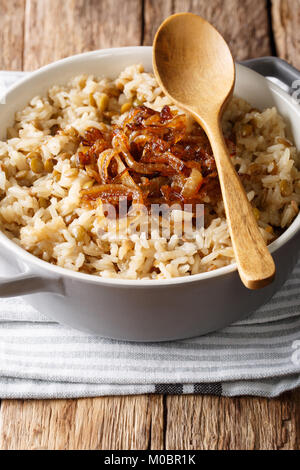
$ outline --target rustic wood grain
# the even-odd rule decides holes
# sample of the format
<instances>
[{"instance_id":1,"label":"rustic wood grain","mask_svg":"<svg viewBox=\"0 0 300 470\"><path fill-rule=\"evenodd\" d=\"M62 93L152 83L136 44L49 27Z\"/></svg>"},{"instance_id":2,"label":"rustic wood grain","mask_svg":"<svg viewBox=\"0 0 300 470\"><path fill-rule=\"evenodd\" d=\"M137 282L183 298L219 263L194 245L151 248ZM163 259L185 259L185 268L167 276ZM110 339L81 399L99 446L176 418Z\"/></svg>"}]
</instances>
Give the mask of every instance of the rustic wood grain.
<instances>
[{"instance_id":1,"label":"rustic wood grain","mask_svg":"<svg viewBox=\"0 0 300 470\"><path fill-rule=\"evenodd\" d=\"M124 1L116 0L27 0L26 5L25 21L24 70L30 70L35 69L48 63L70 55L101 48L121 46L140 45L142 30L142 4L140 0L128 0Z\"/></svg>"},{"instance_id":2,"label":"rustic wood grain","mask_svg":"<svg viewBox=\"0 0 300 470\"><path fill-rule=\"evenodd\" d=\"M46 400L20 401L6 400L2 402L0 433L0 450L34 450L43 449L58 450L101 449L120 450L124 449L131 450L139 449L144 450L151 448L157 450L163 449L163 398L159 396L135 396L131 397L105 397L93 399L69 400Z\"/></svg>"},{"instance_id":3,"label":"rustic wood grain","mask_svg":"<svg viewBox=\"0 0 300 470\"><path fill-rule=\"evenodd\" d=\"M273 32L278 55L292 64L296 67L300 69L300 27L299 29L300 21L300 4L299 0L272 0Z\"/></svg>"},{"instance_id":4,"label":"rustic wood grain","mask_svg":"<svg viewBox=\"0 0 300 470\"><path fill-rule=\"evenodd\" d=\"M5 0L0 0L0 42L1 46L0 53L0 69L22 70L23 64L23 45L24 23L25 0L13 0L9 1Z\"/></svg>"},{"instance_id":5,"label":"rustic wood grain","mask_svg":"<svg viewBox=\"0 0 300 470\"><path fill-rule=\"evenodd\" d=\"M167 397L166 449L170 450L178 449L191 450L291 450L300 449L300 390L285 394L282 398L272 400L256 398L227 398L192 396Z\"/></svg>"},{"instance_id":6,"label":"rustic wood grain","mask_svg":"<svg viewBox=\"0 0 300 470\"><path fill-rule=\"evenodd\" d=\"M169 15L178 12L190 12L199 14L215 25L224 36L231 48L236 59L237 60L266 55L270 55L271 51L269 32L269 25L267 7L267 1L263 0L216 0L212 1L202 0L165 0L161 3L156 0L145 0L145 15L144 44L149 45L152 43L155 32L162 21Z\"/></svg>"},{"instance_id":7,"label":"rustic wood grain","mask_svg":"<svg viewBox=\"0 0 300 470\"><path fill-rule=\"evenodd\" d=\"M285 394L280 398L271 400L256 398L236 398L232 399L206 396L168 396L165 401L162 396L112 397L76 400L24 401L4 400L2 404L0 427L0 449L6 450L19 449L31 450L44 449L70 450L75 449L143 450L147 449L160 450L164 448L168 450L296 450L300 450L300 390Z\"/></svg>"}]
</instances>

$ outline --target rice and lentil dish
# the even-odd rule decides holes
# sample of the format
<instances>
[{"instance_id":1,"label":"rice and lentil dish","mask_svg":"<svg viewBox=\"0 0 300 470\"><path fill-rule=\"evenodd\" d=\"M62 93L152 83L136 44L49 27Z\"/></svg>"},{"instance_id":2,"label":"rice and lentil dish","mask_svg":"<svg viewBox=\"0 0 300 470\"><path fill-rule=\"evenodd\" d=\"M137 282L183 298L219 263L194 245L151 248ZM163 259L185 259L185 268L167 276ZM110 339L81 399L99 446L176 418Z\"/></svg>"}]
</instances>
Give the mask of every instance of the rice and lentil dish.
<instances>
[{"instance_id":1,"label":"rice and lentil dish","mask_svg":"<svg viewBox=\"0 0 300 470\"><path fill-rule=\"evenodd\" d=\"M34 255L48 262L73 270L110 278L143 279L157 279L191 275L216 269L235 261L225 216L215 163L209 143L203 131L191 118L175 108L162 93L152 74L145 72L140 64L125 69L116 80L102 79L83 75L76 77L65 86L53 86L45 97L35 96L24 110L16 113L14 126L8 129L6 142L0 142L0 222L2 231L12 240ZM234 96L225 113L223 127L231 157L244 186L266 243L270 243L289 226L299 212L300 186L299 158L295 146L287 139L285 123L275 108L260 111ZM179 206L170 213L171 233L167 236L160 230L166 221L160 216L160 226L154 236L149 236L149 228L140 231L147 214L139 209L140 204L147 208L156 203ZM178 228L183 219L193 220L196 204L204 204L204 226L192 231L187 238L178 236ZM107 202L115 207L117 215L119 198L126 198L127 217L111 218L104 209ZM189 204L193 211L184 213L183 204Z\"/></svg>"}]
</instances>

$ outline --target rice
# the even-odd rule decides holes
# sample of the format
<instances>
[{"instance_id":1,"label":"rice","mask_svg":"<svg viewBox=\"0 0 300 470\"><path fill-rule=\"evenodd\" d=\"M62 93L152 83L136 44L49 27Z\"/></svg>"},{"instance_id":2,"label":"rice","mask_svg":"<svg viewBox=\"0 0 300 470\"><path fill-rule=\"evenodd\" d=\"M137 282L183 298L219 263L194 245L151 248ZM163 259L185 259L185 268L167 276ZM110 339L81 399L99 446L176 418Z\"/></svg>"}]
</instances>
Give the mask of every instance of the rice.
<instances>
[{"instance_id":1,"label":"rice","mask_svg":"<svg viewBox=\"0 0 300 470\"><path fill-rule=\"evenodd\" d=\"M160 217L160 225L149 235L146 215L133 206L127 219L111 220L106 217L101 202L94 209L84 205L80 196L83 189L92 185L94 181L85 170L76 167L77 133L83 136L90 127L102 130L123 120L132 104L143 104L157 111L168 105L175 109L159 88L152 74L144 72L142 65L133 65L125 69L116 80L83 75L76 77L65 86L54 85L45 97L35 96L26 108L16 113L14 125L7 130L7 140L0 143L0 222L2 231L16 243L34 255L46 261L74 271L79 271L107 278L142 279L166 279L214 270L234 262L234 255L221 200L214 206L214 214L206 226L190 232L188 237L182 237L179 233L183 218L189 218L188 214L176 209L171 214L169 227L164 219ZM275 108L258 111L241 99L234 97L226 110L223 121L224 134L228 137L234 135L236 140L236 153L232 158L253 208L261 232L266 243L270 243L290 225L299 211L300 187L299 157L295 146L287 137L286 124ZM35 155L43 162L43 171L35 173L33 163L38 164ZM145 225L145 230L136 230ZM193 119L188 116L190 126Z\"/></svg>"}]
</instances>

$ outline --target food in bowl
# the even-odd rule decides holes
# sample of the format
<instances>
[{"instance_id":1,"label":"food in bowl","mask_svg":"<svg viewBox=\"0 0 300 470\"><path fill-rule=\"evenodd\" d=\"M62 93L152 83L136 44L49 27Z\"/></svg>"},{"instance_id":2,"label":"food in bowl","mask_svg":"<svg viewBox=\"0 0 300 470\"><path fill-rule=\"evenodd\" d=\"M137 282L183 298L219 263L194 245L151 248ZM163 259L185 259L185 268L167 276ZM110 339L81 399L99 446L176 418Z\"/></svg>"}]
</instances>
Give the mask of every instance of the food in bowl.
<instances>
[{"instance_id":1,"label":"food in bowl","mask_svg":"<svg viewBox=\"0 0 300 470\"><path fill-rule=\"evenodd\" d=\"M215 164L211 149L204 132L194 120L177 109L161 91L152 74L144 72L142 66L135 65L126 68L116 80L98 79L92 76L77 76L65 86L53 86L45 97L35 97L25 109L17 113L14 125L8 129L7 141L0 143L1 170L0 175L1 200L0 205L0 219L2 231L10 238L32 254L48 262L73 270L108 278L139 279L166 279L211 271L234 262L234 255L227 226ZM223 126L232 161L239 173L266 243L270 243L289 226L299 212L300 186L299 158L294 144L287 136L285 123L274 107L260 112L243 100L233 97L224 115ZM171 211L168 237L163 230L165 219L161 215L156 233L149 233L149 226L143 231L149 208L155 203L179 206ZM197 204L204 204L204 226L190 231L187 237L177 236L184 219L193 220ZM117 206L120 197L126 199L126 217L120 217ZM110 217L105 210L107 203L116 208L116 217ZM191 213L184 210L186 203L191 206ZM138 209L142 203L147 213Z\"/></svg>"}]
</instances>

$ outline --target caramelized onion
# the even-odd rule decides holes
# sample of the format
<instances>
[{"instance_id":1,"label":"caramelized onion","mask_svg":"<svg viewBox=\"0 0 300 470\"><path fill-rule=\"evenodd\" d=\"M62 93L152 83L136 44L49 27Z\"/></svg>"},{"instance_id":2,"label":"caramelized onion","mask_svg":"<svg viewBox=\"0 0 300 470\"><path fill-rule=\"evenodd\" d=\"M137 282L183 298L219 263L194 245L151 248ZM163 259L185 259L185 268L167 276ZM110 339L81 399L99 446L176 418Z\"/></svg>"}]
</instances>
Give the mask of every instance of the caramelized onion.
<instances>
[{"instance_id":1,"label":"caramelized onion","mask_svg":"<svg viewBox=\"0 0 300 470\"><path fill-rule=\"evenodd\" d=\"M100 154L97 164L100 176L101 176L103 182L107 182L109 179L108 168L113 158L118 158L117 162L118 168L118 173L120 173L125 167L120 160L116 151L112 149L107 149Z\"/></svg>"},{"instance_id":2,"label":"caramelized onion","mask_svg":"<svg viewBox=\"0 0 300 470\"><path fill-rule=\"evenodd\" d=\"M138 162L134 159L129 150L128 140L125 134L119 131L118 131L113 138L112 143L113 146L116 151L120 152L129 168L138 173L150 175L157 172L160 172L164 174L170 174L171 169L167 165L159 163L151 163L147 164Z\"/></svg>"},{"instance_id":3,"label":"caramelized onion","mask_svg":"<svg viewBox=\"0 0 300 470\"><path fill-rule=\"evenodd\" d=\"M184 198L188 198L193 197L197 194L203 182L203 177L201 173L198 169L194 168L193 167L190 175L187 179L181 193Z\"/></svg>"},{"instance_id":4,"label":"caramelized onion","mask_svg":"<svg viewBox=\"0 0 300 470\"><path fill-rule=\"evenodd\" d=\"M99 184L81 192L82 200L86 202L99 200L117 205L120 199L125 198L135 203L142 203L148 206L152 203L171 204L175 201L181 204L188 203L192 205L209 201L217 201L220 197L220 190L214 157L208 140L203 130L194 122L187 130L188 122L186 116L170 109L167 105L159 112L144 106L139 106L132 108L121 124L105 131L91 128L87 130L81 141L77 154L78 165L86 170L87 174ZM235 149L235 145L230 139L227 143L233 155Z\"/></svg>"},{"instance_id":5,"label":"caramelized onion","mask_svg":"<svg viewBox=\"0 0 300 470\"><path fill-rule=\"evenodd\" d=\"M102 183L101 177L100 177L99 173L98 173L93 165L86 165L85 169L88 176L93 179L99 183Z\"/></svg>"},{"instance_id":6,"label":"caramelized onion","mask_svg":"<svg viewBox=\"0 0 300 470\"><path fill-rule=\"evenodd\" d=\"M128 169L125 169L119 174L115 177L113 181L114 183L119 182L127 187L135 189L135 191L139 192L141 195L142 197L142 189L138 186L130 175Z\"/></svg>"},{"instance_id":7,"label":"caramelized onion","mask_svg":"<svg viewBox=\"0 0 300 470\"><path fill-rule=\"evenodd\" d=\"M125 198L129 199L142 204L143 202L141 192L134 189L126 186L122 184L104 184L93 186L92 188L81 191L82 199L85 201L96 201L98 198L105 202L108 202L114 205L118 204L120 199Z\"/></svg>"},{"instance_id":8,"label":"caramelized onion","mask_svg":"<svg viewBox=\"0 0 300 470\"><path fill-rule=\"evenodd\" d=\"M155 162L164 164L168 165L172 168L177 172L178 172L182 171L185 165L184 162L170 152L166 152L161 155L157 156L151 152L147 152L147 155L143 157L143 161L148 162L154 163Z\"/></svg>"}]
</instances>

